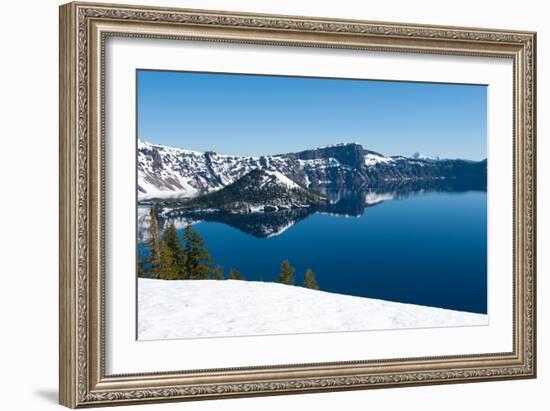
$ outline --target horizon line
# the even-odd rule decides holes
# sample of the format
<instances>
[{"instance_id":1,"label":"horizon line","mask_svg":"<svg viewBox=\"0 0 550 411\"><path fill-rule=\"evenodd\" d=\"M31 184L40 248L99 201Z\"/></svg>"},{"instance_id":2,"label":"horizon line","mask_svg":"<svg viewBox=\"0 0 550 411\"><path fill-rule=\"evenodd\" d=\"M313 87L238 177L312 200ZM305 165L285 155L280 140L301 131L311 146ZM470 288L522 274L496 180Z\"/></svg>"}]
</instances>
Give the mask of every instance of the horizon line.
<instances>
[{"instance_id":1,"label":"horizon line","mask_svg":"<svg viewBox=\"0 0 550 411\"><path fill-rule=\"evenodd\" d=\"M152 142L140 137L136 137L137 143L141 142L160 147L186 151L203 154L208 152L226 156L255 158L268 157L275 157L307 151L337 147L341 147L351 145L355 145L359 146L363 149L378 155L391 158L400 157L417 160L437 160L441 161L448 160L462 160L476 162L486 161L487 157L480 160L476 160L465 158L442 158L439 156L425 156L425 158L413 158L414 155L424 156L421 152L417 151L409 155L397 154L399 155L389 155L383 154L377 151L366 148L360 143L356 142L342 142L311 148L306 148L291 152L272 154L252 155L232 154L220 153L214 150L205 150L207 151L191 149L179 146L179 147Z\"/></svg>"}]
</instances>

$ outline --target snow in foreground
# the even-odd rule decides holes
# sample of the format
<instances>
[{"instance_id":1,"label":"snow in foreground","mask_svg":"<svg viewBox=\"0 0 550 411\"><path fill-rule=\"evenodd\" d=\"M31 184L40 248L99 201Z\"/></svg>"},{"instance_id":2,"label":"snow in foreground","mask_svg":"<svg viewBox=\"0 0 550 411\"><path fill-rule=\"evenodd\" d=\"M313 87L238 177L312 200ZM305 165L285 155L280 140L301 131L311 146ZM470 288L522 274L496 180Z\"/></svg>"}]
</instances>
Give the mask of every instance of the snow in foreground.
<instances>
[{"instance_id":1,"label":"snow in foreground","mask_svg":"<svg viewBox=\"0 0 550 411\"><path fill-rule=\"evenodd\" d=\"M488 316L479 314L344 295L267 282L228 280L157 280L140 278L138 284L138 340L279 334L409 328L487 325Z\"/></svg>"}]
</instances>

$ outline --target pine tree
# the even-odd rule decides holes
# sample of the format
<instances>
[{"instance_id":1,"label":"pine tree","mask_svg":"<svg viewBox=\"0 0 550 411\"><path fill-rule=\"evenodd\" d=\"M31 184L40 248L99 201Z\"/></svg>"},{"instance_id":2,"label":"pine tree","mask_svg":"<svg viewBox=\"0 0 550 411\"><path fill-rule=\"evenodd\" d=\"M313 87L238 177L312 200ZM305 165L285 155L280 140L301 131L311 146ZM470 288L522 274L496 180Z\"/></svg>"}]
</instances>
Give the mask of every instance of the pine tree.
<instances>
[{"instance_id":1,"label":"pine tree","mask_svg":"<svg viewBox=\"0 0 550 411\"><path fill-rule=\"evenodd\" d=\"M288 260L284 260L281 265L279 275L277 279L277 282L284 284L290 285L294 285L294 275L295 269L290 264Z\"/></svg>"},{"instance_id":2,"label":"pine tree","mask_svg":"<svg viewBox=\"0 0 550 411\"><path fill-rule=\"evenodd\" d=\"M190 279L189 274L187 271L187 256L186 254L184 245L180 243L180 247L178 255L176 257L176 263L178 274L178 279Z\"/></svg>"},{"instance_id":3,"label":"pine tree","mask_svg":"<svg viewBox=\"0 0 550 411\"><path fill-rule=\"evenodd\" d=\"M176 270L178 279L186 279L186 267L185 263L186 261L184 248L180 241L175 224L171 223L164 229L163 234L163 238L164 242L170 251L172 255L172 260Z\"/></svg>"},{"instance_id":4,"label":"pine tree","mask_svg":"<svg viewBox=\"0 0 550 411\"><path fill-rule=\"evenodd\" d=\"M137 267L137 273L138 277L142 278L146 277L146 270L144 266L144 263L140 256L138 255L136 263Z\"/></svg>"},{"instance_id":5,"label":"pine tree","mask_svg":"<svg viewBox=\"0 0 550 411\"><path fill-rule=\"evenodd\" d=\"M159 252L160 260L159 275L160 279L167 280L174 280L178 278L178 272L177 267L175 264L174 257L172 251L168 246L165 241L160 240L159 243Z\"/></svg>"},{"instance_id":6,"label":"pine tree","mask_svg":"<svg viewBox=\"0 0 550 411\"><path fill-rule=\"evenodd\" d=\"M191 279L192 277L191 271L193 264L191 253L192 249L192 244L193 230L191 225L188 221L184 233L184 246L185 262L184 271L185 275L185 279Z\"/></svg>"},{"instance_id":7,"label":"pine tree","mask_svg":"<svg viewBox=\"0 0 550 411\"><path fill-rule=\"evenodd\" d=\"M160 278L161 261L160 252L160 248L159 229L156 214L156 208L152 207L150 210L150 222L149 237L147 243L149 250L149 257L147 262L149 263L151 278Z\"/></svg>"},{"instance_id":8,"label":"pine tree","mask_svg":"<svg viewBox=\"0 0 550 411\"><path fill-rule=\"evenodd\" d=\"M303 286L306 288L312 289L319 290L319 287L316 281L314 272L310 269L308 268L306 271L305 277L304 279Z\"/></svg>"},{"instance_id":9,"label":"pine tree","mask_svg":"<svg viewBox=\"0 0 550 411\"><path fill-rule=\"evenodd\" d=\"M224 280L224 278L223 267L222 267L218 265L213 269L212 274L214 279L219 280Z\"/></svg>"},{"instance_id":10,"label":"pine tree","mask_svg":"<svg viewBox=\"0 0 550 411\"><path fill-rule=\"evenodd\" d=\"M212 261L207 250L203 239L198 232L195 231L189 223L185 230L184 238L185 240L185 271L188 278L193 279L207 279L211 270L210 266Z\"/></svg>"},{"instance_id":11,"label":"pine tree","mask_svg":"<svg viewBox=\"0 0 550 411\"><path fill-rule=\"evenodd\" d=\"M171 250L173 255L177 255L180 248L180 244L176 228L174 223L170 223L164 228L163 235L163 239L168 248Z\"/></svg>"},{"instance_id":12,"label":"pine tree","mask_svg":"<svg viewBox=\"0 0 550 411\"><path fill-rule=\"evenodd\" d=\"M244 277L238 270L231 268L229 272L228 279L235 280L242 280L246 279Z\"/></svg>"}]
</instances>

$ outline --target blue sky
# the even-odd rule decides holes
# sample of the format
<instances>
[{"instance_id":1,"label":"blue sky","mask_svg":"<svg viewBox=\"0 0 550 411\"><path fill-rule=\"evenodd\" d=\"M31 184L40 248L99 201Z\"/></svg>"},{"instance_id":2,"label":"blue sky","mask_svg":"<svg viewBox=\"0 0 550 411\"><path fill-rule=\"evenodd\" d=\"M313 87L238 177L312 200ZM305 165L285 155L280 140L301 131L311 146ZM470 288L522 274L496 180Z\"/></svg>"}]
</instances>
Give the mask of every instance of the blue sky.
<instances>
[{"instance_id":1,"label":"blue sky","mask_svg":"<svg viewBox=\"0 0 550 411\"><path fill-rule=\"evenodd\" d=\"M137 70L138 116L138 137L149 142L201 151L209 150L224 154L257 155L285 153L342 142L358 142L366 148L388 155L410 155L417 151L426 155L477 160L486 158L487 110L487 87L483 85L460 85L359 80L307 78Z\"/></svg>"}]
</instances>

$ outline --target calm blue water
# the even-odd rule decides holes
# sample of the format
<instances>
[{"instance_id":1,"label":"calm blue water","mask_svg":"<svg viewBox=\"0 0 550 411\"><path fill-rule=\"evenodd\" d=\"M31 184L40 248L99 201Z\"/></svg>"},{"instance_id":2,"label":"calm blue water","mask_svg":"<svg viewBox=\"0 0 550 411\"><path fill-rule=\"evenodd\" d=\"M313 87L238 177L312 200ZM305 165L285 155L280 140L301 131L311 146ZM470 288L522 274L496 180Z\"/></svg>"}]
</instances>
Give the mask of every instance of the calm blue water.
<instances>
[{"instance_id":1,"label":"calm blue water","mask_svg":"<svg viewBox=\"0 0 550 411\"><path fill-rule=\"evenodd\" d=\"M432 192L384 202L366 209L361 217L349 217L314 214L300 221L279 236L268 238L258 238L225 224L214 222L201 222L193 226L203 237L213 259L228 272L230 268L236 268L249 280L271 281L276 278L281 262L286 259L296 268L296 282L301 284L306 269L311 268L315 273L318 284L323 291L481 313L487 313L487 266L486 247L487 243L486 192L472 191L468 192Z\"/></svg>"}]
</instances>

